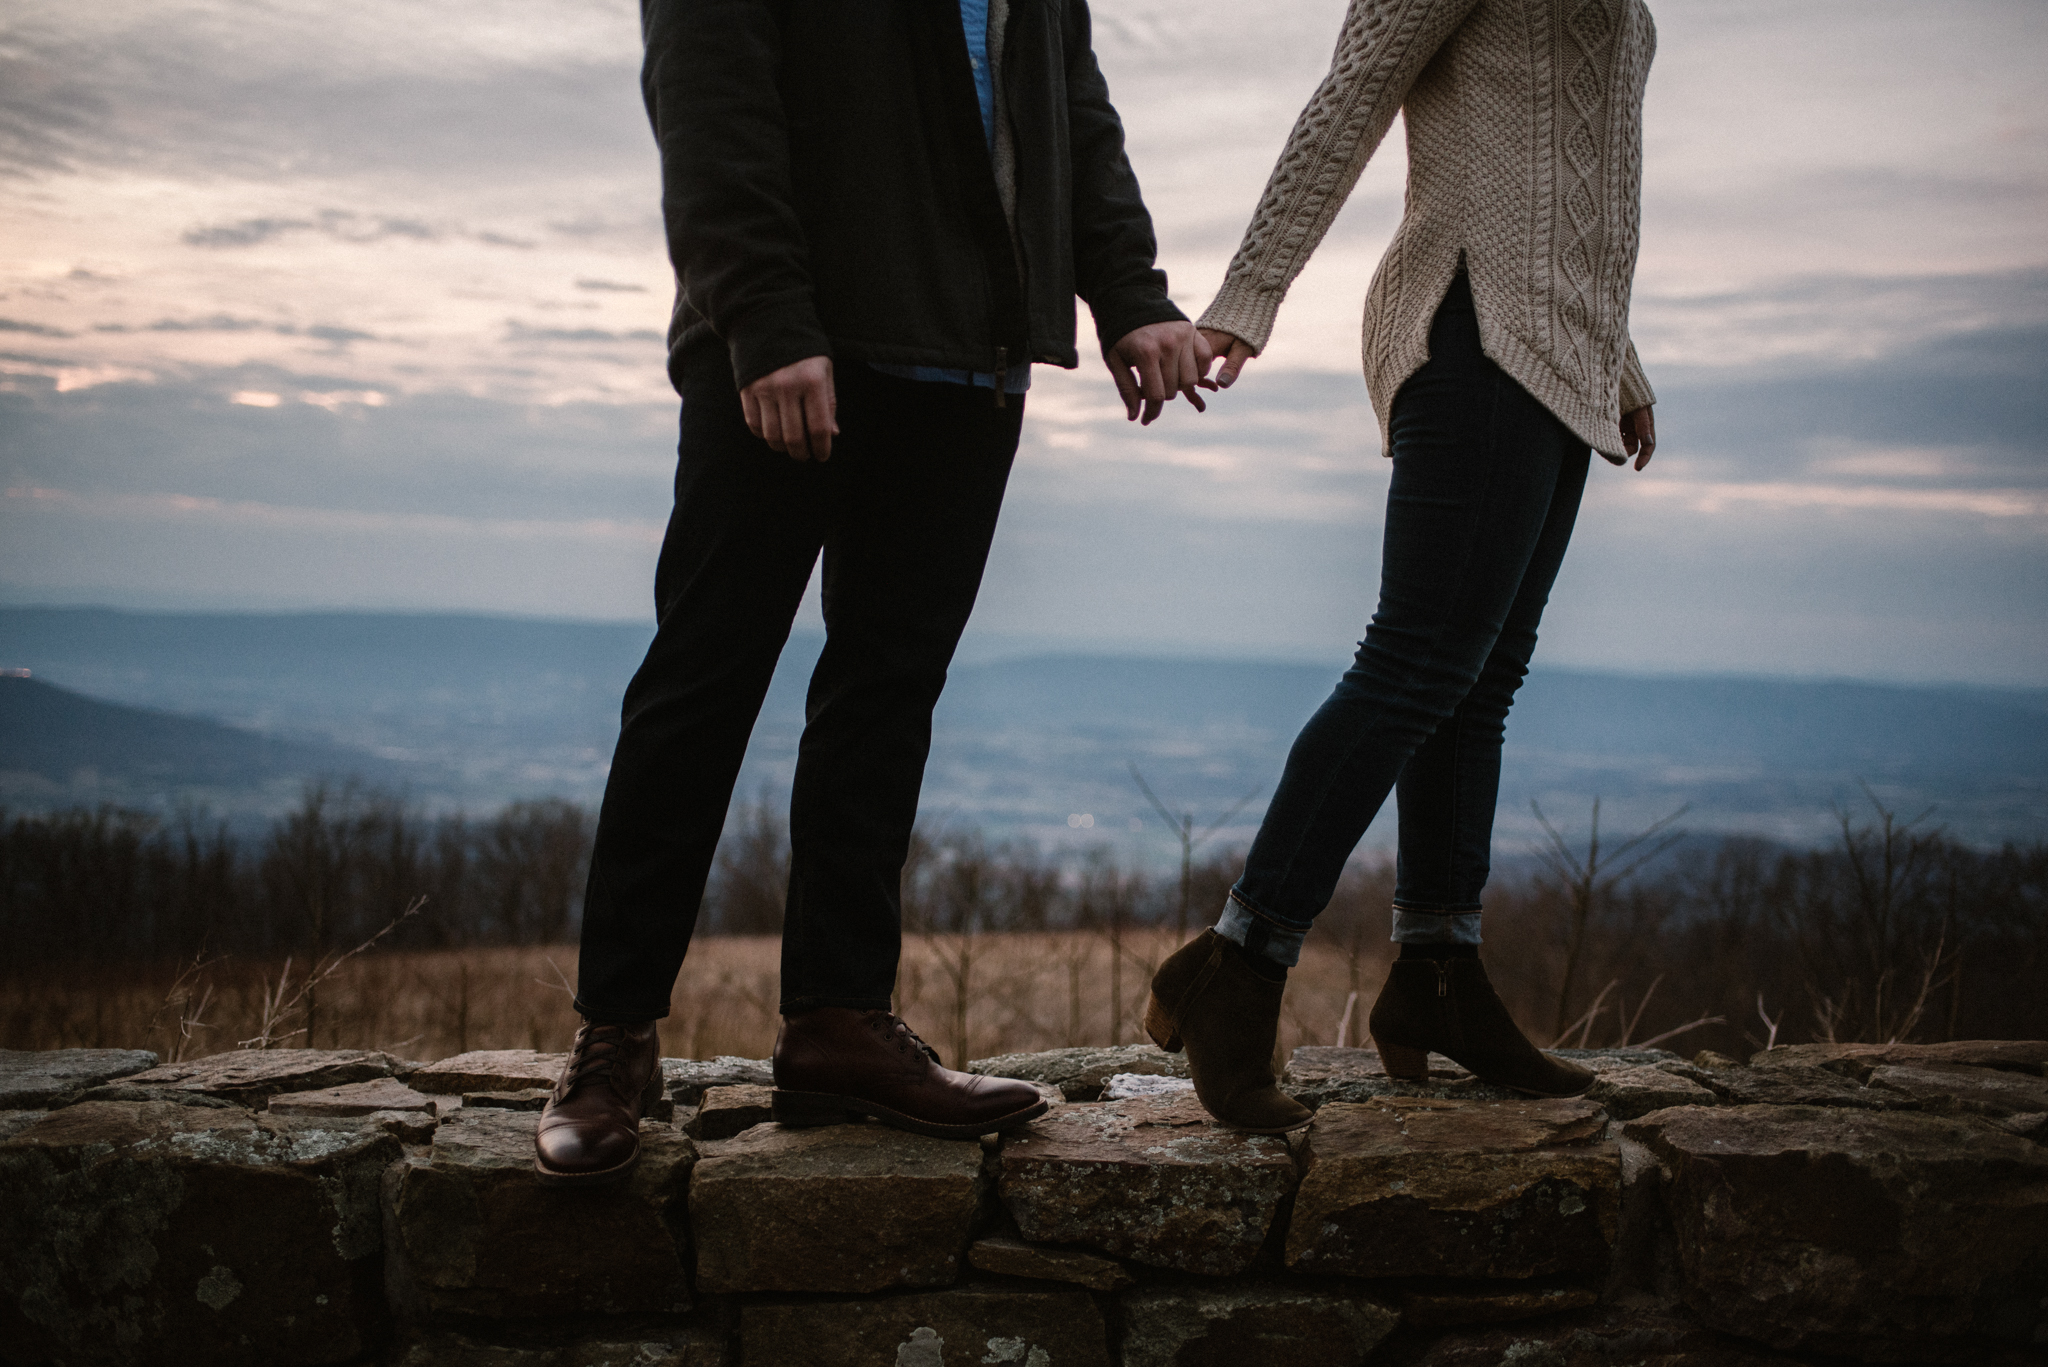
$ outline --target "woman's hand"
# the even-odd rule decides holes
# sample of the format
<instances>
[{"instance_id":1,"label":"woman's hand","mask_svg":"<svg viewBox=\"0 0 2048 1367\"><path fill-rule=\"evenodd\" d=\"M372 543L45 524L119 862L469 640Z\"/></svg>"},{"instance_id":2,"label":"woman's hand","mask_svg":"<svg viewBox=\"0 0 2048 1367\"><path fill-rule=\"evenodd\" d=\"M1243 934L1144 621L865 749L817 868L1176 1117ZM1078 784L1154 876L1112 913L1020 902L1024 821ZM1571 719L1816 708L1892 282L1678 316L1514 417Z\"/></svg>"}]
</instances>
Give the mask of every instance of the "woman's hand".
<instances>
[{"instance_id":1,"label":"woman's hand","mask_svg":"<svg viewBox=\"0 0 2048 1367\"><path fill-rule=\"evenodd\" d=\"M1256 354L1248 344L1228 333L1213 329L1199 329L1200 336L1214 357L1221 358L1223 363L1214 380L1207 379L1207 362L1203 362L1201 386L1212 390L1228 388L1234 383L1246 362Z\"/></svg>"},{"instance_id":2,"label":"woman's hand","mask_svg":"<svg viewBox=\"0 0 2048 1367\"><path fill-rule=\"evenodd\" d=\"M1620 416L1619 426L1625 453L1635 457L1634 469L1640 471L1648 464L1654 452L1656 441L1652 407L1647 405Z\"/></svg>"}]
</instances>

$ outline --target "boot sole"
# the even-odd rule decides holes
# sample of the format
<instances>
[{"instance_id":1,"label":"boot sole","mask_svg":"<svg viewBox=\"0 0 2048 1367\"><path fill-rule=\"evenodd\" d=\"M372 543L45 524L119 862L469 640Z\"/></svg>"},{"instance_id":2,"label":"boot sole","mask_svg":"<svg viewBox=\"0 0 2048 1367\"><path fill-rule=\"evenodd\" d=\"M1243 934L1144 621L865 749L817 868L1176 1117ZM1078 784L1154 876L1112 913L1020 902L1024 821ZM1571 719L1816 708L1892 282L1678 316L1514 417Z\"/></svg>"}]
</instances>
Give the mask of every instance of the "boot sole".
<instances>
[{"instance_id":1,"label":"boot sole","mask_svg":"<svg viewBox=\"0 0 2048 1367\"><path fill-rule=\"evenodd\" d=\"M1411 1084L1428 1084L1427 1056L1429 1051L1408 1046L1384 1044L1375 1036L1374 1043L1390 1079ZM1583 1086L1570 1091L1545 1091L1483 1076L1475 1072L1474 1078L1485 1085L1496 1086L1539 1099L1570 1099L1584 1095L1598 1078L1589 1078Z\"/></svg>"},{"instance_id":2,"label":"boot sole","mask_svg":"<svg viewBox=\"0 0 2048 1367\"><path fill-rule=\"evenodd\" d=\"M864 1115L894 1128L930 1137L949 1139L971 1139L1017 1127L1046 1113L1050 1104L1042 1097L1031 1105L1007 1115L980 1122L947 1123L922 1120L859 1097L775 1089L771 1094L771 1112L776 1123L796 1127L811 1127L854 1122Z\"/></svg>"},{"instance_id":3,"label":"boot sole","mask_svg":"<svg viewBox=\"0 0 2048 1367\"><path fill-rule=\"evenodd\" d=\"M599 1189L625 1184L640 1156L637 1147L634 1154L623 1163L610 1168L585 1172L574 1172L552 1169L546 1166L536 1157L532 1167L539 1184L555 1187L590 1189Z\"/></svg>"}]
</instances>

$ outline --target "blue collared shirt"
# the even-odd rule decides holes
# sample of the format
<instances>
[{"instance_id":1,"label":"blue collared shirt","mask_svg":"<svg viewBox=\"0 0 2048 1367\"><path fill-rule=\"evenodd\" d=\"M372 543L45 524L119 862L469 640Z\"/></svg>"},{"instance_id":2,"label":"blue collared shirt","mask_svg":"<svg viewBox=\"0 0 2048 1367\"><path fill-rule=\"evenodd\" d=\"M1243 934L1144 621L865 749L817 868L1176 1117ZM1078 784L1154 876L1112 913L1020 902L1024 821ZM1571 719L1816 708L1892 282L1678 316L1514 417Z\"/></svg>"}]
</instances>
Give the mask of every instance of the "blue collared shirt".
<instances>
[{"instance_id":1,"label":"blue collared shirt","mask_svg":"<svg viewBox=\"0 0 2048 1367\"><path fill-rule=\"evenodd\" d=\"M989 0L959 0L961 15L985 136L992 150L995 127L994 79L988 52ZM971 384L993 389L996 384L994 374L953 368L895 365L875 363L873 368L896 377L925 381ZM1005 393L1020 394L1029 389L1030 373L1028 362L1021 362L1005 374Z\"/></svg>"}]
</instances>

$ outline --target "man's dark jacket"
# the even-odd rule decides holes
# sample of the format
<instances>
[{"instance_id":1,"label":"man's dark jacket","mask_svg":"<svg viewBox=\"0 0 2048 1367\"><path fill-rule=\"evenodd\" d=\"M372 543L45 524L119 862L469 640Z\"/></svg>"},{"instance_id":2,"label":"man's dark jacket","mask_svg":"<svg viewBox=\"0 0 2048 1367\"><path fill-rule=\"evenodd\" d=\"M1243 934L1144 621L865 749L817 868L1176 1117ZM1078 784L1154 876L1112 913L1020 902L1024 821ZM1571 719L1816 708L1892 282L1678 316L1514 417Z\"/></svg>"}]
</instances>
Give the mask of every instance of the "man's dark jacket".
<instances>
[{"instance_id":1,"label":"man's dark jacket","mask_svg":"<svg viewBox=\"0 0 2048 1367\"><path fill-rule=\"evenodd\" d=\"M646 53L642 87L661 153L666 231L679 292L669 338L671 374L721 340L739 386L807 356L992 371L1034 360L1074 368L1075 294L1088 300L1105 344L1144 324L1182 319L1155 264L1156 243L1091 44L1086 0L1010 0L999 79L1016 152L1014 248L983 131L957 0L641 0Z\"/></svg>"}]
</instances>

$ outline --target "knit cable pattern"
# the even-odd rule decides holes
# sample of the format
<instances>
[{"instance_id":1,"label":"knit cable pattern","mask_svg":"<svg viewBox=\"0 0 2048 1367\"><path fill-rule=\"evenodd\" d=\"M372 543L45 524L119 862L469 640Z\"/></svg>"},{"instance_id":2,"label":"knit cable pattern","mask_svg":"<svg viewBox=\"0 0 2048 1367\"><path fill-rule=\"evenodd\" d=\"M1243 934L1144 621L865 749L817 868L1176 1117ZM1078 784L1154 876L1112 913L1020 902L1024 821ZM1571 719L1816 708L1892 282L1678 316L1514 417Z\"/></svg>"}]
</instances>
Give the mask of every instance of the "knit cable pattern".
<instances>
[{"instance_id":1,"label":"knit cable pattern","mask_svg":"<svg viewBox=\"0 0 2048 1367\"><path fill-rule=\"evenodd\" d=\"M1410 154L1406 212L1368 291L1362 340L1366 377L1385 440L1391 405L1402 381L1426 360L1429 322L1461 260L1470 272L1486 352L1591 446L1619 458L1618 414L1655 400L1626 332L1639 232L1642 94L1654 48L1654 28L1643 0L1351 0L1329 71L1295 123L1218 294L1200 322L1264 349L1283 298L1334 219L1398 112L1405 112Z\"/></svg>"}]
</instances>

